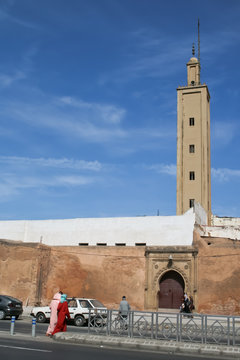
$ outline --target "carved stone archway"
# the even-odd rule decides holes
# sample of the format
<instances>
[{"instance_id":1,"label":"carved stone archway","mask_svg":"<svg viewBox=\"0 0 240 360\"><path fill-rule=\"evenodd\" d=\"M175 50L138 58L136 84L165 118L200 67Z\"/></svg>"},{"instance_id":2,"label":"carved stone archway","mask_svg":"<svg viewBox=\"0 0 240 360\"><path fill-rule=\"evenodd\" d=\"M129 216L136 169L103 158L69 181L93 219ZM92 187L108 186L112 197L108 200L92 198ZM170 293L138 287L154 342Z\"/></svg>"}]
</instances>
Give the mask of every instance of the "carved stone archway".
<instances>
[{"instance_id":1,"label":"carved stone archway","mask_svg":"<svg viewBox=\"0 0 240 360\"><path fill-rule=\"evenodd\" d=\"M197 253L198 253L197 249L192 246L185 246L181 247L147 247L145 252L146 260L145 305L146 309L158 310L159 306L159 283L164 275L169 271L173 271L177 272L184 282L184 291L193 296L195 306L197 309Z\"/></svg>"}]
</instances>

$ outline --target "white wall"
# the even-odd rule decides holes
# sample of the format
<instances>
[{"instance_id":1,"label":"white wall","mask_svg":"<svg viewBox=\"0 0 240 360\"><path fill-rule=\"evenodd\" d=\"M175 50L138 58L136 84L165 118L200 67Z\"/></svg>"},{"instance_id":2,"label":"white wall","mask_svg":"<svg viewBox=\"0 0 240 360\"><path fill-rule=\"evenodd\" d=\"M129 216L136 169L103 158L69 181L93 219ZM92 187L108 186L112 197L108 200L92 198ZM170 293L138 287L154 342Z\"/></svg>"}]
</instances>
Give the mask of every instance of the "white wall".
<instances>
[{"instance_id":1,"label":"white wall","mask_svg":"<svg viewBox=\"0 0 240 360\"><path fill-rule=\"evenodd\" d=\"M223 238L228 238L234 240L240 240L240 218L223 217L213 216L212 217L212 226L202 226L203 231L200 234L204 236L216 237Z\"/></svg>"},{"instance_id":2,"label":"white wall","mask_svg":"<svg viewBox=\"0 0 240 360\"><path fill-rule=\"evenodd\" d=\"M240 218L228 217L224 217L212 216L212 226L240 226Z\"/></svg>"},{"instance_id":3,"label":"white wall","mask_svg":"<svg viewBox=\"0 0 240 360\"><path fill-rule=\"evenodd\" d=\"M92 246L101 243L105 243L109 246L113 246L117 243L124 243L128 246L135 246L136 243L146 243L147 246L188 246L192 244L195 219L195 215L191 209L183 215L179 216L153 216L117 218L83 218L59 220L35 220L29 221L25 220L15 221L0 221L0 238L8 240L17 240L25 242L40 242L44 244L53 246L62 245L75 246L81 243L87 243Z\"/></svg>"},{"instance_id":4,"label":"white wall","mask_svg":"<svg viewBox=\"0 0 240 360\"><path fill-rule=\"evenodd\" d=\"M204 226L204 231L201 235L213 237L226 238L228 238L234 240L240 240L240 226L210 226L212 227L207 226L205 228Z\"/></svg>"},{"instance_id":5,"label":"white wall","mask_svg":"<svg viewBox=\"0 0 240 360\"><path fill-rule=\"evenodd\" d=\"M195 222L200 225L207 225L208 217L206 212L199 202L194 202L194 208L195 218Z\"/></svg>"}]
</instances>

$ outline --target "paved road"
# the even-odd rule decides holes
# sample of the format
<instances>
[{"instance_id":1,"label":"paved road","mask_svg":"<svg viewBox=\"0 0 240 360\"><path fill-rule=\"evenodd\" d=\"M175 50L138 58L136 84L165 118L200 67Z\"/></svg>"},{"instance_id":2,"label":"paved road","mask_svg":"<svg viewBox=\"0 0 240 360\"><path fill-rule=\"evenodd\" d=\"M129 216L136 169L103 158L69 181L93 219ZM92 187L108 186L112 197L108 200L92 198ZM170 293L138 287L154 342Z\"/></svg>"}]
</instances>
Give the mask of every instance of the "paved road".
<instances>
[{"instance_id":1,"label":"paved road","mask_svg":"<svg viewBox=\"0 0 240 360\"><path fill-rule=\"evenodd\" d=\"M110 360L117 360L125 356L127 360L143 359L176 360L197 359L204 358L205 360L212 359L233 359L235 358L240 359L240 347L210 345L204 344L172 342L167 340L163 341L154 339L146 339L110 336L104 336L93 334L88 334L88 327L82 327L68 326L68 331L65 333L59 333L55 335L53 339L46 337L45 335L48 324L37 324L36 333L37 337L32 337L32 324L31 319L27 318L16 321L14 337L10 335L10 320L6 320L0 321L0 360L11 359L11 360L32 359L53 359L60 360L63 356L72 358L84 356L84 359ZM68 348L69 354L65 354Z\"/></svg>"},{"instance_id":2,"label":"paved road","mask_svg":"<svg viewBox=\"0 0 240 360\"><path fill-rule=\"evenodd\" d=\"M122 360L123 358L127 360L190 360L203 359L195 355L191 356L171 354L151 353L152 352L123 350L100 347L90 347L79 345L66 344L57 343L47 337L45 341L29 340L26 338L25 340L13 338L0 338L0 348L1 360L46 360L74 360L80 358L86 360ZM209 357L203 356L205 360L213 359L213 357Z\"/></svg>"},{"instance_id":3,"label":"paved road","mask_svg":"<svg viewBox=\"0 0 240 360\"><path fill-rule=\"evenodd\" d=\"M17 334L27 334L31 335L32 331L32 318L25 318L23 319L19 319L15 321L15 327L14 332ZM47 323L36 323L36 335L45 335L47 329L49 324ZM8 331L10 332L11 323L11 319L0 320L0 332L3 331L5 332ZM68 330L72 332L87 332L88 330L87 326L81 327L77 327L73 325L68 325Z\"/></svg>"}]
</instances>

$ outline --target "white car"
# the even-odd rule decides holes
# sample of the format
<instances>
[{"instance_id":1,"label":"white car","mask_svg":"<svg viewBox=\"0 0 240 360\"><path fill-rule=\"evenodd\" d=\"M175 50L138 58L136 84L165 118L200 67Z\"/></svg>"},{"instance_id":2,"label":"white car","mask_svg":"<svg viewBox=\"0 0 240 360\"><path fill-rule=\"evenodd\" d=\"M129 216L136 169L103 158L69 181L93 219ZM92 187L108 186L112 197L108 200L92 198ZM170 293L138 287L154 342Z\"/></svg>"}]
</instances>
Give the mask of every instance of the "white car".
<instances>
[{"instance_id":1,"label":"white car","mask_svg":"<svg viewBox=\"0 0 240 360\"><path fill-rule=\"evenodd\" d=\"M92 318L100 315L101 319L107 316L107 308L99 301L95 299L83 298L79 298L73 297L67 299L69 310L70 316L76 326L83 326L89 318L89 312ZM49 305L44 307L34 307L31 312L31 316L36 317L36 322L43 323L50 319L51 311Z\"/></svg>"}]
</instances>

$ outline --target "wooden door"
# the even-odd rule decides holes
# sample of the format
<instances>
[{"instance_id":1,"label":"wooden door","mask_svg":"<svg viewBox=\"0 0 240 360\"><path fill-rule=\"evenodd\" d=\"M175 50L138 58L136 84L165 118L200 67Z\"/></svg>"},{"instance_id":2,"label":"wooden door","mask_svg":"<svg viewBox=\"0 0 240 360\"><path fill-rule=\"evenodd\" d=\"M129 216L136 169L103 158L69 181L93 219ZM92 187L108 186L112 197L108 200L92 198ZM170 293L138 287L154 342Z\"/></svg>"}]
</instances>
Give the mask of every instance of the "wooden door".
<instances>
[{"instance_id":1,"label":"wooden door","mask_svg":"<svg viewBox=\"0 0 240 360\"><path fill-rule=\"evenodd\" d=\"M181 305L182 299L184 292L184 281L180 274L176 272L171 270L164 274L160 281L159 303L159 308L179 309L180 305Z\"/></svg>"}]
</instances>

